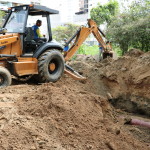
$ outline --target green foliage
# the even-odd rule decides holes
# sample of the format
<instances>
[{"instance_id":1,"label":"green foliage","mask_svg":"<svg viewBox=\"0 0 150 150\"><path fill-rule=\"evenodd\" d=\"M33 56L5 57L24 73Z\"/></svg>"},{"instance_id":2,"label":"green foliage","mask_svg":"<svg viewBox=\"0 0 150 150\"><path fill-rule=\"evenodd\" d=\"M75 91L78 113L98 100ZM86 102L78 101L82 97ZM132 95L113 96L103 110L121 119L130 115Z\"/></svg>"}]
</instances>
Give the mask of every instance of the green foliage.
<instances>
[{"instance_id":1,"label":"green foliage","mask_svg":"<svg viewBox=\"0 0 150 150\"><path fill-rule=\"evenodd\" d=\"M110 23L112 19L112 17L116 15L119 9L118 10L119 6L118 8L118 2L116 0L112 0L110 1L106 4L104 5L100 5L102 4L98 3L98 6L92 9L90 13L91 17L91 19L95 21L97 24L98 25L102 24L106 22L107 24L111 24Z\"/></svg>"},{"instance_id":2,"label":"green foliage","mask_svg":"<svg viewBox=\"0 0 150 150\"><path fill-rule=\"evenodd\" d=\"M85 54L86 48L87 46L84 44L82 44L79 48L77 52L79 54Z\"/></svg>"},{"instance_id":3,"label":"green foliage","mask_svg":"<svg viewBox=\"0 0 150 150\"><path fill-rule=\"evenodd\" d=\"M4 20L2 20L5 15L5 12L4 11L0 11L0 27L2 27L3 21Z\"/></svg>"},{"instance_id":4,"label":"green foliage","mask_svg":"<svg viewBox=\"0 0 150 150\"><path fill-rule=\"evenodd\" d=\"M78 48L77 54L92 55L95 55L99 53L99 49L97 45L90 46L85 44L82 44L79 49Z\"/></svg>"},{"instance_id":5,"label":"green foliage","mask_svg":"<svg viewBox=\"0 0 150 150\"><path fill-rule=\"evenodd\" d=\"M59 26L53 29L52 28L53 38L58 41L59 41L59 42L65 38L68 39L70 39L74 33L76 33L77 30L79 26L77 25L71 24L67 23L69 24L65 24L64 26Z\"/></svg>"},{"instance_id":6,"label":"green foliage","mask_svg":"<svg viewBox=\"0 0 150 150\"><path fill-rule=\"evenodd\" d=\"M79 48L77 52L72 58L72 60L76 60L77 56L76 54L90 55L94 56L95 55L99 55L99 47L96 45L91 46L84 44L82 44Z\"/></svg>"},{"instance_id":7,"label":"green foliage","mask_svg":"<svg viewBox=\"0 0 150 150\"><path fill-rule=\"evenodd\" d=\"M114 17L112 22L109 24L107 32L107 36L109 36L112 40L113 43L116 43L116 45L120 44L119 45L122 50L122 54L124 54L129 48L130 47L138 48L144 51L146 51L150 50L150 22L149 24L150 17L150 13L149 15L150 9L150 5L147 5L150 3L146 0L145 1L141 0L137 0L139 1L135 1L129 8L129 9L121 13L119 13Z\"/></svg>"},{"instance_id":8,"label":"green foliage","mask_svg":"<svg viewBox=\"0 0 150 150\"><path fill-rule=\"evenodd\" d=\"M112 46L113 51L116 52L117 56L122 56L122 51L118 45L114 44Z\"/></svg>"}]
</instances>

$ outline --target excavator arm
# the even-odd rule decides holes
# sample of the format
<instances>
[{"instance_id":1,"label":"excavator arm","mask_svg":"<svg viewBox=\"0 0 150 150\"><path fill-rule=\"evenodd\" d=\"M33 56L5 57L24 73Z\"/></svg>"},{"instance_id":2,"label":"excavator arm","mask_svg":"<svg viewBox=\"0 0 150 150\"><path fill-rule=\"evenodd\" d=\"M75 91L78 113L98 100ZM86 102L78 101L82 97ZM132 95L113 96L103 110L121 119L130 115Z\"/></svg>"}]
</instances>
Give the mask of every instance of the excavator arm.
<instances>
[{"instance_id":1,"label":"excavator arm","mask_svg":"<svg viewBox=\"0 0 150 150\"><path fill-rule=\"evenodd\" d=\"M80 28L72 37L73 38L70 38L66 44L69 45L70 42L74 39L75 39L74 42L70 48L64 55L65 62L69 60L75 53L86 39L91 33L94 35L97 40L101 45L104 51L104 53L110 53L112 50L111 43L109 41L105 42L102 37L102 36L105 37L104 33L99 29L97 25L93 20L89 19L88 20L88 27L82 26ZM77 80L85 80L86 78L77 73L74 69L67 65L65 65L65 73L71 76L72 77Z\"/></svg>"},{"instance_id":2,"label":"excavator arm","mask_svg":"<svg viewBox=\"0 0 150 150\"><path fill-rule=\"evenodd\" d=\"M90 34L93 33L93 34L97 40L101 45L104 51L104 52L108 52L112 51L111 43L109 41L105 42L102 37L102 36L105 37L104 33L99 29L97 25L93 20L89 19L88 20L88 27L81 26L80 28L67 43L69 46L69 44L75 37L75 40L73 44L70 48L66 53L64 57L65 61L68 61L71 57L72 59L72 57L79 48Z\"/></svg>"},{"instance_id":3,"label":"excavator arm","mask_svg":"<svg viewBox=\"0 0 150 150\"><path fill-rule=\"evenodd\" d=\"M65 56L65 61L68 61L71 57L72 59L72 57L82 44L86 39L92 32L92 28L85 27L81 27L77 32L76 34L76 38L73 44L68 51Z\"/></svg>"}]
</instances>

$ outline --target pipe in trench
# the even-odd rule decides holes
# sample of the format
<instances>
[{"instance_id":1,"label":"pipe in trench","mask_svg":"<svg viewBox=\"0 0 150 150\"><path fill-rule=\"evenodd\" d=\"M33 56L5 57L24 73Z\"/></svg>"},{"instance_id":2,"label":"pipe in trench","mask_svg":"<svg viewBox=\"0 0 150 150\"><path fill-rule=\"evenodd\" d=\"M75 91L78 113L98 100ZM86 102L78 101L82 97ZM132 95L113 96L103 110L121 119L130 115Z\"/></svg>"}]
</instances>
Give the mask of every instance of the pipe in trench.
<instances>
[{"instance_id":1,"label":"pipe in trench","mask_svg":"<svg viewBox=\"0 0 150 150\"><path fill-rule=\"evenodd\" d=\"M136 119L131 119L127 121L126 124L134 125L138 125L144 127L150 128L150 122L146 122L142 120Z\"/></svg>"}]
</instances>

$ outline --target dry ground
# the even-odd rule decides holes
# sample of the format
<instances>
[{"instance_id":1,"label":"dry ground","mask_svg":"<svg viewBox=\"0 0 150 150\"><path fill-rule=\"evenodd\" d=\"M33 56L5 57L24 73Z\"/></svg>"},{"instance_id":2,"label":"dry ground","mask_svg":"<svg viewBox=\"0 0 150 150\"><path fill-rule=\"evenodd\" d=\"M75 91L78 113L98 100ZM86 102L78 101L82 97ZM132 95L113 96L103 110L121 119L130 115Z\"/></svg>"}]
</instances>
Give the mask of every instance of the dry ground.
<instances>
[{"instance_id":1,"label":"dry ground","mask_svg":"<svg viewBox=\"0 0 150 150\"><path fill-rule=\"evenodd\" d=\"M0 150L83 150L150 150L150 129L145 127L135 126L125 124L125 118L136 118L150 122L150 53L143 53L138 50L133 50L123 57L121 57L116 60L108 59L98 62L89 59L69 62L72 67L87 77L87 81L76 81L65 75L56 83L48 83L40 85L32 83L32 81L25 83L21 83L14 81L13 85L9 87L0 90Z\"/></svg>"}]
</instances>

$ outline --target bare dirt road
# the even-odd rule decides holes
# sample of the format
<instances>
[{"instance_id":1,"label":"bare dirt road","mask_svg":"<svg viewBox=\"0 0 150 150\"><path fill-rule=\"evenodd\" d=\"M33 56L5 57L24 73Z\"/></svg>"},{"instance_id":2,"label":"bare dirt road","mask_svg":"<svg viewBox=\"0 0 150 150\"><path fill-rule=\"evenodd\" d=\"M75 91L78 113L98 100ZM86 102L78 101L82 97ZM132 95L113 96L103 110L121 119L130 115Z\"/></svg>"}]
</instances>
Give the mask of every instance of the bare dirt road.
<instances>
[{"instance_id":1,"label":"bare dirt road","mask_svg":"<svg viewBox=\"0 0 150 150\"><path fill-rule=\"evenodd\" d=\"M6 88L0 89L0 150L80 150L150 150L150 128L126 124L125 125L127 118L132 118L150 122L150 53L143 53L137 50L133 50L123 57L118 58L117 60L107 59L100 62L97 62L93 60L84 60L68 62L72 67L87 77L87 81L76 81L65 75L56 83L36 84L31 81L24 83L14 81L13 85Z\"/></svg>"}]
</instances>

